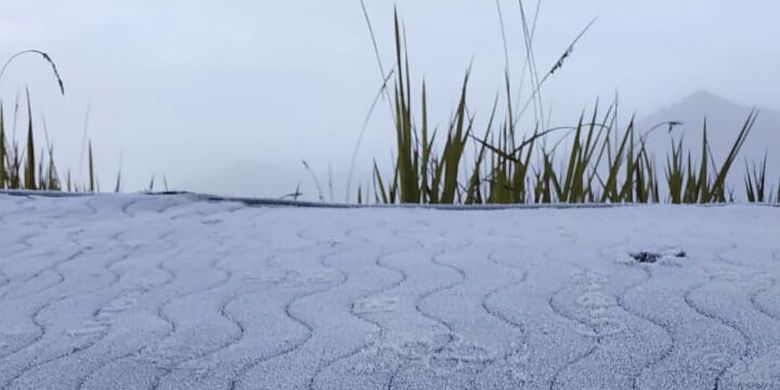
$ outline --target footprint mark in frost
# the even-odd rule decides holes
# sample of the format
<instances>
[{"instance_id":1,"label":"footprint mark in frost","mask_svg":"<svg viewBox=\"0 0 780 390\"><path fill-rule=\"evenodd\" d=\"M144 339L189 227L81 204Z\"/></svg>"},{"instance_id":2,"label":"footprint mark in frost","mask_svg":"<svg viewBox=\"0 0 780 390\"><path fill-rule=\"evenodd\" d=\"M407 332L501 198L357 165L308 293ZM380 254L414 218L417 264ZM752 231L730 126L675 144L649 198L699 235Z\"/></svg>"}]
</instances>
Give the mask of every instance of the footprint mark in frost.
<instances>
[{"instance_id":1,"label":"footprint mark in frost","mask_svg":"<svg viewBox=\"0 0 780 390\"><path fill-rule=\"evenodd\" d=\"M400 362L414 363L437 376L445 377L460 373L475 373L485 365L495 360L499 355L478 344L466 341L457 334L449 333L436 334L429 339L416 340L410 339L397 341L385 340L372 340L368 343L372 346L362 351L360 361L351 367L350 372L366 375L372 375L382 372L392 371Z\"/></svg>"},{"instance_id":2,"label":"footprint mark in frost","mask_svg":"<svg viewBox=\"0 0 780 390\"><path fill-rule=\"evenodd\" d=\"M250 283L254 283L262 285L266 285L281 286L287 281L287 275L266 275L260 276L253 272L249 271L245 272L241 278L243 282Z\"/></svg>"},{"instance_id":3,"label":"footprint mark in frost","mask_svg":"<svg viewBox=\"0 0 780 390\"><path fill-rule=\"evenodd\" d=\"M352 313L359 314L384 313L391 312L395 312L400 301L398 297L373 297L357 301L353 305Z\"/></svg>"},{"instance_id":4,"label":"footprint mark in frost","mask_svg":"<svg viewBox=\"0 0 780 390\"><path fill-rule=\"evenodd\" d=\"M575 299L575 303L586 310L586 317L582 323L582 326L576 326L575 331L582 336L598 339L619 334L626 330L626 325L623 321L610 312L617 307L617 297L604 291L604 287L610 280L608 276L588 270L585 271L574 274L574 281L579 285L584 285L586 292Z\"/></svg>"},{"instance_id":5,"label":"footprint mark in frost","mask_svg":"<svg viewBox=\"0 0 780 390\"><path fill-rule=\"evenodd\" d=\"M133 308L137 305L137 299L135 296L141 293L136 292L134 293L126 293L121 295L113 300L107 305L99 310L100 312L113 313L117 313L121 312L126 311Z\"/></svg>"},{"instance_id":6,"label":"footprint mark in frost","mask_svg":"<svg viewBox=\"0 0 780 390\"><path fill-rule=\"evenodd\" d=\"M731 365L732 358L729 354L725 353L714 347L709 347L694 351L687 360L686 365L692 373L701 370L706 372L717 373L725 369Z\"/></svg>"},{"instance_id":7,"label":"footprint mark in frost","mask_svg":"<svg viewBox=\"0 0 780 390\"><path fill-rule=\"evenodd\" d=\"M314 271L316 272L307 273L306 275L302 275L298 283L303 285L314 286L326 286L340 283L339 280L335 278L333 273L322 271Z\"/></svg>"},{"instance_id":8,"label":"footprint mark in frost","mask_svg":"<svg viewBox=\"0 0 780 390\"><path fill-rule=\"evenodd\" d=\"M76 338L85 336L89 336L102 333L110 327L107 323L98 321L88 320L83 322L81 326L77 328L68 331L67 335L72 338Z\"/></svg>"},{"instance_id":9,"label":"footprint mark in frost","mask_svg":"<svg viewBox=\"0 0 780 390\"><path fill-rule=\"evenodd\" d=\"M222 220L218 218L213 218L215 219L208 219L201 221L201 224L209 226L212 226L217 225L222 223Z\"/></svg>"},{"instance_id":10,"label":"footprint mark in frost","mask_svg":"<svg viewBox=\"0 0 780 390\"><path fill-rule=\"evenodd\" d=\"M333 274L326 271L314 271L303 274L297 271L292 270L290 271L285 271L284 275L258 276L251 272L244 273L243 278L245 281L254 282L265 285L270 284L278 287L291 288L308 287L312 286L319 287L327 286L338 283Z\"/></svg>"},{"instance_id":11,"label":"footprint mark in frost","mask_svg":"<svg viewBox=\"0 0 780 390\"><path fill-rule=\"evenodd\" d=\"M580 306L586 308L589 312L590 316L594 318L600 318L607 315L606 311L617 306L616 298L612 296L599 291L594 291L590 292L587 292L576 299L576 303Z\"/></svg>"},{"instance_id":12,"label":"footprint mark in frost","mask_svg":"<svg viewBox=\"0 0 780 390\"><path fill-rule=\"evenodd\" d=\"M497 354L491 353L488 349L477 344L466 341L456 334L450 336L452 340L442 348L435 349L432 353L427 354L424 361L427 368L435 374L441 376L449 376L459 372L464 372L475 373L486 364L494 360Z\"/></svg>"}]
</instances>

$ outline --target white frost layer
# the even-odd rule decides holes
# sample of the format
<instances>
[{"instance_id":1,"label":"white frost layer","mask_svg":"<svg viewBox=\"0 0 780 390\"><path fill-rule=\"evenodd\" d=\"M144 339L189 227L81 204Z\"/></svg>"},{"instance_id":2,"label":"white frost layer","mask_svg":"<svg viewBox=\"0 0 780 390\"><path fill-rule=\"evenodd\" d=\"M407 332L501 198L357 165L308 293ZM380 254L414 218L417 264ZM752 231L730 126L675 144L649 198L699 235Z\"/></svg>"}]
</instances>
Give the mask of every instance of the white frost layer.
<instances>
[{"instance_id":1,"label":"white frost layer","mask_svg":"<svg viewBox=\"0 0 780 390\"><path fill-rule=\"evenodd\" d=\"M124 195L54 198L0 195L0 388L19 389L387 389L780 389L780 208L740 206L716 207L642 206L598 209L457 211L414 209L356 209L249 207L237 202L207 202L190 195L160 196ZM629 255L645 251L661 255L656 263L640 264Z\"/></svg>"}]
</instances>

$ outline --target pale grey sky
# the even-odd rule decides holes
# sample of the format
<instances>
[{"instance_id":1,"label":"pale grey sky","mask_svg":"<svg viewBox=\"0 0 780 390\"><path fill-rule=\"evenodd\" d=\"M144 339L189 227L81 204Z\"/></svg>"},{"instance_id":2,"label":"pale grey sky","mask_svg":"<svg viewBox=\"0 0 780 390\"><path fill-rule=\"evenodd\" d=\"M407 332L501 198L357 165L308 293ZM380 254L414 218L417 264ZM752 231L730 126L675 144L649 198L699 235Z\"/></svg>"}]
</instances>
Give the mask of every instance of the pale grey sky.
<instances>
[{"instance_id":1,"label":"pale grey sky","mask_svg":"<svg viewBox=\"0 0 780 390\"><path fill-rule=\"evenodd\" d=\"M184 182L238 162L272 163L297 168L304 157L323 174L329 162L337 170L347 170L351 151L367 109L381 81L358 0L235 0L222 2L198 0L136 0L123 2L98 0L11 0L4 2L0 16L0 57L5 58L22 49L35 48L49 52L58 64L66 84L67 96L58 97L50 72L37 58L29 57L14 64L0 83L0 94L8 107L19 87L30 86L37 119L44 115L62 163L76 169L86 108L91 105L89 135L94 141L104 186L109 186L121 158L129 190L141 187L154 172L165 173L172 183ZM780 3L774 0L723 1L685 0L626 1L622 0L543 0L535 44L540 71L547 71L578 31L594 17L599 18L543 92L546 103L553 106L554 122L576 121L580 111L599 97L608 101L618 89L624 110L645 114L676 102L695 90L704 89L744 104L780 109L780 53L776 40L780 35ZM477 115L487 116L495 93L501 88L504 60L495 2L466 0L367 0L386 65L392 61L392 11L396 3L407 28L412 65L418 81L424 75L430 87L434 120L444 123L456 99L456 90L472 56L474 67L471 101ZM389 157L393 135L386 111L377 111L360 154L361 161ZM517 71L524 56L517 1L501 1L510 37L511 63Z\"/></svg>"}]
</instances>

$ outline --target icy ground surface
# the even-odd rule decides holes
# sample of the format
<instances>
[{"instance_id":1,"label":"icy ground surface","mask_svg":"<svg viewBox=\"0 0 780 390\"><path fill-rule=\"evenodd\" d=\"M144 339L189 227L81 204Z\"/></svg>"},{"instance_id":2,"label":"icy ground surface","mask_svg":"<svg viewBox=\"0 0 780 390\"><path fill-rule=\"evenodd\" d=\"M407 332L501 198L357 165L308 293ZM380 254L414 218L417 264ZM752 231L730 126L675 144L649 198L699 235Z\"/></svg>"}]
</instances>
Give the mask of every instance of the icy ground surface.
<instances>
[{"instance_id":1,"label":"icy ground surface","mask_svg":"<svg viewBox=\"0 0 780 390\"><path fill-rule=\"evenodd\" d=\"M92 197L46 198L0 195L0 388L17 389L705 389L780 389L780 208L739 206L719 207L628 207L605 209L458 211L415 209L323 209L280 207L249 207L233 202L206 202L190 196L109 195Z\"/></svg>"}]
</instances>

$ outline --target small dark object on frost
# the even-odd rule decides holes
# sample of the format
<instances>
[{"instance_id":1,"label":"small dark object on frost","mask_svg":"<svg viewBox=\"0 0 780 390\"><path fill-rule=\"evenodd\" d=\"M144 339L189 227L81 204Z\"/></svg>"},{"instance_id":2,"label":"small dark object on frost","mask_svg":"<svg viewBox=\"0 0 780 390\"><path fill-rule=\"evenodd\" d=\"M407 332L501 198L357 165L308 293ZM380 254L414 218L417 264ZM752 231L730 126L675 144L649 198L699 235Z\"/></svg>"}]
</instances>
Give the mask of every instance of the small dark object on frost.
<instances>
[{"instance_id":1,"label":"small dark object on frost","mask_svg":"<svg viewBox=\"0 0 780 390\"><path fill-rule=\"evenodd\" d=\"M631 254L632 258L641 263L648 263L652 264L657 262L661 258L660 254L648 252L639 252Z\"/></svg>"}]
</instances>

